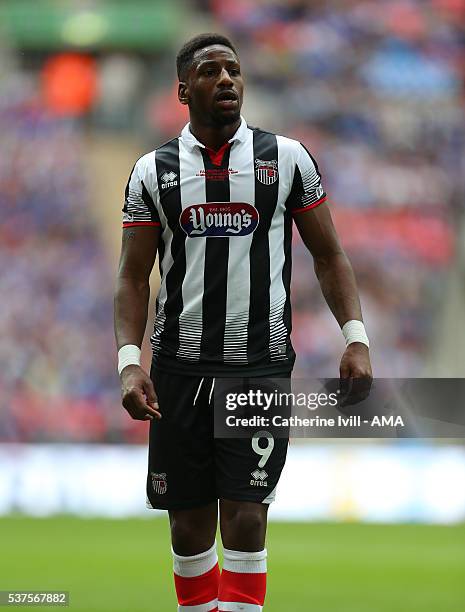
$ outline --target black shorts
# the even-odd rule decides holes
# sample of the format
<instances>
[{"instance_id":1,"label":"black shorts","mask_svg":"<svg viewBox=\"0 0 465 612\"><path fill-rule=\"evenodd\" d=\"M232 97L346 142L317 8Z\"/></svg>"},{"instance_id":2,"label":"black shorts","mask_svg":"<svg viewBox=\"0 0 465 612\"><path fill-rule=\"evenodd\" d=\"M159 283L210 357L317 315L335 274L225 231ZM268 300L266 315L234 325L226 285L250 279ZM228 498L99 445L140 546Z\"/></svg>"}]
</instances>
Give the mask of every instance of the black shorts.
<instances>
[{"instance_id":1,"label":"black shorts","mask_svg":"<svg viewBox=\"0 0 465 612\"><path fill-rule=\"evenodd\" d=\"M263 453L258 454L253 448L252 438L214 438L214 423L213 378L180 375L163 372L153 368L151 374L163 419L150 421L148 476L147 481L147 506L158 509L187 509L207 504L221 498L238 501L248 501L269 504L274 500L277 483L285 463L289 440L283 437L272 440L272 449L263 465Z\"/></svg>"}]
</instances>

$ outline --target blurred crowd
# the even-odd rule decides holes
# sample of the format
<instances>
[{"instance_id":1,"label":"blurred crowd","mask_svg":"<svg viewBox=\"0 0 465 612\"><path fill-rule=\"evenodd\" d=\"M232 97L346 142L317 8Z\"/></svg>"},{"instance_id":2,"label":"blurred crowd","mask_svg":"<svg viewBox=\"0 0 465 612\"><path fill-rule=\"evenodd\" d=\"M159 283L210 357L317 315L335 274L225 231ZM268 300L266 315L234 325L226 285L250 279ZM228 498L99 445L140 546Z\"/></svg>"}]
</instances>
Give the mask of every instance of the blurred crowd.
<instances>
[{"instance_id":1,"label":"blurred crowd","mask_svg":"<svg viewBox=\"0 0 465 612\"><path fill-rule=\"evenodd\" d=\"M114 344L112 329L112 295L114 275L92 218L88 187L85 151L79 126L72 122L51 116L45 109L27 80L17 78L6 82L0 105L0 129L2 136L0 163L0 258L2 271L0 277L0 441L56 440L86 441L132 439L132 430L139 439L141 434L118 408L118 381L115 373Z\"/></svg>"},{"instance_id":2,"label":"blurred crowd","mask_svg":"<svg viewBox=\"0 0 465 612\"><path fill-rule=\"evenodd\" d=\"M203 29L226 31L237 45L247 86L244 113L249 123L302 140L317 160L339 232L357 274L376 376L421 376L430 351L448 269L455 263L457 227L463 213L465 164L464 79L465 71L464 34L465 0L410 0L392 1L206 0L187 3ZM50 113L32 92L15 84L0 102L1 147L0 168L0 256L2 260L0 326L0 440L144 440L146 428L132 424L119 409L118 385L112 358L111 298L114 277L89 213L92 201L85 178L86 158L82 140L82 121L64 119ZM114 52L99 56L99 83L85 118L95 129L139 131L147 151L178 132L186 118L185 109L175 103L174 46L156 59ZM337 376L342 346L341 335L314 279L311 259L295 237L293 282L294 344L298 356L295 376Z\"/></svg>"}]
</instances>

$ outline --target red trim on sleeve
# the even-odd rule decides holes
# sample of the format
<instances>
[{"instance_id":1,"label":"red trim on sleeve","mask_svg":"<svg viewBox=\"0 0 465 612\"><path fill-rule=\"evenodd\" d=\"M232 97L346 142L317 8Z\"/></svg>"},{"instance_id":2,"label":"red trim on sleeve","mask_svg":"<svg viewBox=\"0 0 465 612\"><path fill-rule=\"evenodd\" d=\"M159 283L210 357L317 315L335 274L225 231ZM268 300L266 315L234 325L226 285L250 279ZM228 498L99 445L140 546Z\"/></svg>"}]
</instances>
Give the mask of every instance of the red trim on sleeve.
<instances>
[{"instance_id":1,"label":"red trim on sleeve","mask_svg":"<svg viewBox=\"0 0 465 612\"><path fill-rule=\"evenodd\" d=\"M298 214L307 211L316 207L323 203L327 200L327 196L325 194L325 196L318 200L318 201L307 206L302 208L292 210L292 214Z\"/></svg>"},{"instance_id":2,"label":"red trim on sleeve","mask_svg":"<svg viewBox=\"0 0 465 612\"><path fill-rule=\"evenodd\" d=\"M123 228L129 227L142 226L156 226L160 227L162 225L158 222L124 222L123 224Z\"/></svg>"}]
</instances>

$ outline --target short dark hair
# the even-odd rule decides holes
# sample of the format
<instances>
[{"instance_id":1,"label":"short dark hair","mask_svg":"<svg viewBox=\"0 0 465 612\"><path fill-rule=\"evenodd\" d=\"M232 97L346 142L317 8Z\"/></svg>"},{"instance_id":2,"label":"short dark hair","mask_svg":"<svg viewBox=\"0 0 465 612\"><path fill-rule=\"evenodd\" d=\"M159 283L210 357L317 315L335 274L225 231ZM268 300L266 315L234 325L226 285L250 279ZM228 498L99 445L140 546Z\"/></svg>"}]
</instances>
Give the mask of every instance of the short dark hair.
<instances>
[{"instance_id":1,"label":"short dark hair","mask_svg":"<svg viewBox=\"0 0 465 612\"><path fill-rule=\"evenodd\" d=\"M228 47L237 55L237 51L231 41L226 36L216 33L204 33L194 37L185 43L178 53L176 59L177 72L179 80L184 80L186 73L189 69L196 51L212 45L222 45Z\"/></svg>"}]
</instances>

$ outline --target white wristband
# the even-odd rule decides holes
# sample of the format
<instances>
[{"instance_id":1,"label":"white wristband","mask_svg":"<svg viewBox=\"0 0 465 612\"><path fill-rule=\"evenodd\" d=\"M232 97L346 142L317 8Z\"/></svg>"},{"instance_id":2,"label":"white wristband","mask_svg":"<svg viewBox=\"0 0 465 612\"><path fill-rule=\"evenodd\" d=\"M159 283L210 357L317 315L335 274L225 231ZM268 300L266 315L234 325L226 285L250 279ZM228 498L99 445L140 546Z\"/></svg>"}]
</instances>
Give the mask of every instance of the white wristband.
<instances>
[{"instance_id":1,"label":"white wristband","mask_svg":"<svg viewBox=\"0 0 465 612\"><path fill-rule=\"evenodd\" d=\"M140 365L140 359L141 351L139 347L135 345L129 344L120 348L118 352L118 374L120 375L122 371L126 366L131 365Z\"/></svg>"},{"instance_id":2,"label":"white wristband","mask_svg":"<svg viewBox=\"0 0 465 612\"><path fill-rule=\"evenodd\" d=\"M356 320L349 320L343 325L342 330L347 346L352 343L356 342L360 342L364 344L369 348L369 342L363 322Z\"/></svg>"}]
</instances>

